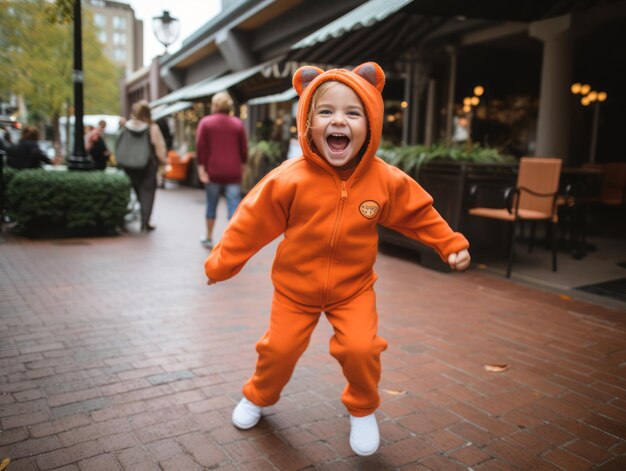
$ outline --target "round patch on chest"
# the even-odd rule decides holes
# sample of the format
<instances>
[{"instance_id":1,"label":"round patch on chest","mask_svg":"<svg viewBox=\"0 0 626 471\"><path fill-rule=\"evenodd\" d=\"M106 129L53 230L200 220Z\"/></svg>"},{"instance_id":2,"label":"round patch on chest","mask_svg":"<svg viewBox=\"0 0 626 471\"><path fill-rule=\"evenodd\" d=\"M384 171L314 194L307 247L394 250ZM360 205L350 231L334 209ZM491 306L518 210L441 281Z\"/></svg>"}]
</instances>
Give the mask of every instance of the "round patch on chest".
<instances>
[{"instance_id":1,"label":"round patch on chest","mask_svg":"<svg viewBox=\"0 0 626 471\"><path fill-rule=\"evenodd\" d=\"M380 207L378 203L371 200L369 200L362 203L359 208L361 214L368 219L372 219L379 213Z\"/></svg>"}]
</instances>

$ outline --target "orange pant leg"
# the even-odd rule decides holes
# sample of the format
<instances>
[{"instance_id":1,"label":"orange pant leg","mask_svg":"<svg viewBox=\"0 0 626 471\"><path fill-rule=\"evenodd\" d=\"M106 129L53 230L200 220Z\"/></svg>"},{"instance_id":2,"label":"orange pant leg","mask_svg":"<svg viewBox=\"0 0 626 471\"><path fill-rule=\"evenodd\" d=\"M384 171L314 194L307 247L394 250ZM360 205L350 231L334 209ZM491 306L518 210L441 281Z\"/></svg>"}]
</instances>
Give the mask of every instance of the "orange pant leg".
<instances>
[{"instance_id":1,"label":"orange pant leg","mask_svg":"<svg viewBox=\"0 0 626 471\"><path fill-rule=\"evenodd\" d=\"M288 300L278 292L274 292L269 329L256 344L258 359L255 372L243 388L243 393L246 398L255 404L261 406L267 406L275 404L279 399L282 390L289 380L297 361L308 346L311 335L320 317L320 311L308 310Z\"/></svg>"},{"instance_id":2,"label":"orange pant leg","mask_svg":"<svg viewBox=\"0 0 626 471\"><path fill-rule=\"evenodd\" d=\"M372 414L378 407L380 403L378 388L381 372L380 355L387 347L387 342L381 337L377 336L378 320L374 291L370 288L346 304L334 308L326 314L333 327L335 334L330 341L330 354L339 361L348 383L342 395L342 401L352 416L360 417Z\"/></svg>"}]
</instances>

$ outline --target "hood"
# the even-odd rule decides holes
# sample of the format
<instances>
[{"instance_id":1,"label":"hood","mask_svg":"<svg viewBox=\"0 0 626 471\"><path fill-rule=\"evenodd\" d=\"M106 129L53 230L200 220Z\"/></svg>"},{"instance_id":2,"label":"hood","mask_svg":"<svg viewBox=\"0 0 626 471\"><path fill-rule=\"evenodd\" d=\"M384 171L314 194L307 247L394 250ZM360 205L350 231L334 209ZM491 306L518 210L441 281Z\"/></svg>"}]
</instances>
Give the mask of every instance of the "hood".
<instances>
[{"instance_id":1,"label":"hood","mask_svg":"<svg viewBox=\"0 0 626 471\"><path fill-rule=\"evenodd\" d=\"M298 69L293 78L293 86L300 97L297 115L298 138L305 158L312 160L315 164L332 171L332 166L311 148L306 135L306 125L314 93L320 85L327 81L336 81L345 84L357 93L364 105L367 116L369 136L364 154L354 173L355 177L362 174L371 164L379 145L381 137L384 113L384 106L382 96L385 80L384 72L380 66L373 62L368 62L358 66L351 71L344 69L333 69L325 72L317 67L305 66Z\"/></svg>"},{"instance_id":2,"label":"hood","mask_svg":"<svg viewBox=\"0 0 626 471\"><path fill-rule=\"evenodd\" d=\"M139 132L143 131L149 127L149 124L144 121L139 120L134 118L129 120L125 123L125 127L131 131L138 132Z\"/></svg>"}]
</instances>

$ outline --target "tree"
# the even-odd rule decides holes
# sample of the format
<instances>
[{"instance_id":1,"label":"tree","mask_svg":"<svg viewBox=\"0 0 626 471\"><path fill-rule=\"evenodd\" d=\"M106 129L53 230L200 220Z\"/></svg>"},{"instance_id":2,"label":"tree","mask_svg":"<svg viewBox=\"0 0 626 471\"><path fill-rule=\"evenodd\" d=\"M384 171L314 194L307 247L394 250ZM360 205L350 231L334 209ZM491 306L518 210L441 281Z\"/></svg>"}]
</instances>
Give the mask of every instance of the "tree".
<instances>
[{"instance_id":1,"label":"tree","mask_svg":"<svg viewBox=\"0 0 626 471\"><path fill-rule=\"evenodd\" d=\"M11 93L23 96L32 116L43 118L52 123L55 130L55 140L58 135L58 121L67 103L71 102L73 97L72 75L73 59L71 0L57 0L54 4L43 0L0 0L0 46L4 52L0 57L0 94L7 95ZM83 27L83 48L85 104L85 114L119 114L120 93L119 82L122 73L104 54L93 27ZM83 24L93 24L88 13Z\"/></svg>"}]
</instances>

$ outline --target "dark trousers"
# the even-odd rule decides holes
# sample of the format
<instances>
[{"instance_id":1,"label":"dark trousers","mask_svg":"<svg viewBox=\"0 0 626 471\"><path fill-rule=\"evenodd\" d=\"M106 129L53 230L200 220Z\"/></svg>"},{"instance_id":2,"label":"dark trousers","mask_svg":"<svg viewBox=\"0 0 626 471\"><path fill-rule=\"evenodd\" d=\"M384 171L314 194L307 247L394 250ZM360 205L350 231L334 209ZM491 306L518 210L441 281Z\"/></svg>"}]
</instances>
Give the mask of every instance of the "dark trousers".
<instances>
[{"instance_id":1,"label":"dark trousers","mask_svg":"<svg viewBox=\"0 0 626 471\"><path fill-rule=\"evenodd\" d=\"M143 227L149 224L154 202L157 185L157 173L158 167L155 161L152 159L144 169L125 169L135 192L141 208L141 223Z\"/></svg>"}]
</instances>

